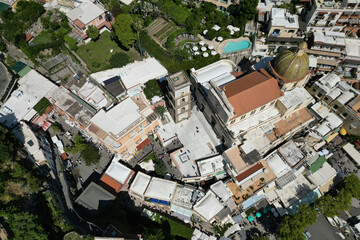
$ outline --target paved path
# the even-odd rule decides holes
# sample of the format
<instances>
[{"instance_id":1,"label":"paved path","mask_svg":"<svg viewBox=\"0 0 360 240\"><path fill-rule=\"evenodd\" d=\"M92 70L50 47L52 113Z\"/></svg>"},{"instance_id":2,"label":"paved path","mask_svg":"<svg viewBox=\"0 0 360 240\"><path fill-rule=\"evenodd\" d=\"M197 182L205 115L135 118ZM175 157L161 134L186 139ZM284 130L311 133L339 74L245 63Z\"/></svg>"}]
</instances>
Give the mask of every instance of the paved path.
<instances>
[{"instance_id":1,"label":"paved path","mask_svg":"<svg viewBox=\"0 0 360 240\"><path fill-rule=\"evenodd\" d=\"M318 217L316 222L312 225L307 227L306 230L308 230L312 236L311 239L318 240L342 240L342 238L337 234L338 230L330 224L324 215L320 214Z\"/></svg>"},{"instance_id":2,"label":"paved path","mask_svg":"<svg viewBox=\"0 0 360 240\"><path fill-rule=\"evenodd\" d=\"M17 60L19 60L23 62L32 68L34 68L34 66L33 62L29 60L25 54L15 46L11 44L8 44L7 46L8 50L8 54L13 58Z\"/></svg>"}]
</instances>

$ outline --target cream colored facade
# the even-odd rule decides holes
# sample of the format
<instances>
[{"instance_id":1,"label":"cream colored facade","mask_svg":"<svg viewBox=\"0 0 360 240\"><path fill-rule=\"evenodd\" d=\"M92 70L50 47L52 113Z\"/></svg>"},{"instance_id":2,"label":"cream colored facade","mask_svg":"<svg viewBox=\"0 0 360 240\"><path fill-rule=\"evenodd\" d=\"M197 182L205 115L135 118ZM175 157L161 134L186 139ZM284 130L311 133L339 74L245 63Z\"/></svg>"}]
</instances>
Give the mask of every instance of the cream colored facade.
<instances>
[{"instance_id":1,"label":"cream colored facade","mask_svg":"<svg viewBox=\"0 0 360 240\"><path fill-rule=\"evenodd\" d=\"M268 36L273 36L275 32L277 35L277 31L279 35L275 36L277 37L286 38L290 38L294 36L298 32L298 28L289 28L285 26L271 26L269 32Z\"/></svg>"},{"instance_id":2,"label":"cream colored facade","mask_svg":"<svg viewBox=\"0 0 360 240\"><path fill-rule=\"evenodd\" d=\"M151 106L147 106L139 111L141 116L132 123L128 125L125 129L120 132L116 134L104 130L92 121L86 129L89 134L100 142L104 144L110 151L115 152L119 154L123 160L130 160L139 152L137 148L139 144L145 141L150 133L154 133L159 125L158 119L155 114L150 107Z\"/></svg>"}]
</instances>

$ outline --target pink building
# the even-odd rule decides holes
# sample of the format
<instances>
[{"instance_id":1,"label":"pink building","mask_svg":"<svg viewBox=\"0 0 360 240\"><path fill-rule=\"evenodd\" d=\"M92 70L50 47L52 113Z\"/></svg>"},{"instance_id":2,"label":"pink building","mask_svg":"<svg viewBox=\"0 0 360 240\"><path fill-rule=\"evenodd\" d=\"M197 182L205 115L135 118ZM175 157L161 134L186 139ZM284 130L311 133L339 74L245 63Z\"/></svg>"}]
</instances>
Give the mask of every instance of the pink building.
<instances>
[{"instance_id":1,"label":"pink building","mask_svg":"<svg viewBox=\"0 0 360 240\"><path fill-rule=\"evenodd\" d=\"M86 32L89 26L93 26L97 27L100 31L100 33L106 30L112 30L112 22L106 21L106 15L105 11L96 5L90 2L86 2L73 9L66 14L68 18L69 22L72 26L75 33L83 39L89 38Z\"/></svg>"}]
</instances>

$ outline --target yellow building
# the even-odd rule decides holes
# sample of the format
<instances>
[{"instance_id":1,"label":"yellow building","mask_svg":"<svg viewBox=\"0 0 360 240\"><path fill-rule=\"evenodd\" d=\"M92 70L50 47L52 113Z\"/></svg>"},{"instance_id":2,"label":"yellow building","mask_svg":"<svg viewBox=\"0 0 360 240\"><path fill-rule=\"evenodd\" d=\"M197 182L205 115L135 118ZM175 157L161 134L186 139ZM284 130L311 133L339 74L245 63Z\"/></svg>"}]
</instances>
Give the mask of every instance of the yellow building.
<instances>
[{"instance_id":1,"label":"yellow building","mask_svg":"<svg viewBox=\"0 0 360 240\"><path fill-rule=\"evenodd\" d=\"M110 150L119 154L123 160L130 160L133 156L150 142L147 137L149 133L153 133L159 124L156 115L150 107L139 99L128 98L107 111L101 110L90 120L90 123L86 129L88 133L106 146Z\"/></svg>"},{"instance_id":2,"label":"yellow building","mask_svg":"<svg viewBox=\"0 0 360 240\"><path fill-rule=\"evenodd\" d=\"M269 32L268 36L271 37L284 38L288 38L295 37L299 29L299 25L298 16L296 15L292 15L289 13L285 11L287 10L280 8L272 8L271 13L271 19Z\"/></svg>"}]
</instances>

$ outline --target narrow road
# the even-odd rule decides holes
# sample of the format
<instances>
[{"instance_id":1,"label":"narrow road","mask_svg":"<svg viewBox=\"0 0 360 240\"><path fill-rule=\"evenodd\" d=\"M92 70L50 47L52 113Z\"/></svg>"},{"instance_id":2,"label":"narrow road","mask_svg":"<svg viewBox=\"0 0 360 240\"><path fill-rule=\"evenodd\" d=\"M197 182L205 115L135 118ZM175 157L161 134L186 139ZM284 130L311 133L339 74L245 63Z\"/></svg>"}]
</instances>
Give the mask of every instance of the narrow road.
<instances>
[{"instance_id":1,"label":"narrow road","mask_svg":"<svg viewBox=\"0 0 360 240\"><path fill-rule=\"evenodd\" d=\"M58 196L61 196L61 206L63 206L63 211L66 217L70 222L74 226L78 228L82 232L87 234L91 234L95 236L102 236L103 230L94 224L90 222L84 221L80 215L75 211L71 197L69 186L65 175L61 167L61 158L56 148L55 153L55 160L57 172L57 177L55 181L54 181L50 190L57 193ZM61 188L61 193L60 191Z\"/></svg>"}]
</instances>

